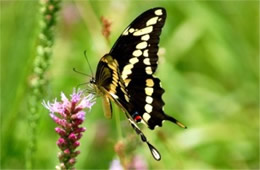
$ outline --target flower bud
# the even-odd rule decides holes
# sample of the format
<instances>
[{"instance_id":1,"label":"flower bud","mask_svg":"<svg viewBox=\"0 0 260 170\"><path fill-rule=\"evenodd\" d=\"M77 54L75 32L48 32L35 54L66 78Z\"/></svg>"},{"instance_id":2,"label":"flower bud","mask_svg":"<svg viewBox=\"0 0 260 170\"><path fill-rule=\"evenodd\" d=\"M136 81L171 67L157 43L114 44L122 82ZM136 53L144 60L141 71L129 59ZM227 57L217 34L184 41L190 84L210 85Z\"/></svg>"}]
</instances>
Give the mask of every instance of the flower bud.
<instances>
[{"instance_id":1,"label":"flower bud","mask_svg":"<svg viewBox=\"0 0 260 170\"><path fill-rule=\"evenodd\" d=\"M57 133L61 136L65 136L66 135L66 131L58 127L55 128L56 133Z\"/></svg>"},{"instance_id":2,"label":"flower bud","mask_svg":"<svg viewBox=\"0 0 260 170\"><path fill-rule=\"evenodd\" d=\"M70 154L70 150L69 149L65 149L64 152L64 154L69 155Z\"/></svg>"},{"instance_id":3,"label":"flower bud","mask_svg":"<svg viewBox=\"0 0 260 170\"><path fill-rule=\"evenodd\" d=\"M75 158L71 158L69 161L69 162L71 165L75 164L76 160Z\"/></svg>"},{"instance_id":4,"label":"flower bud","mask_svg":"<svg viewBox=\"0 0 260 170\"><path fill-rule=\"evenodd\" d=\"M71 133L68 138L73 141L76 141L77 140L77 136L73 133Z\"/></svg>"},{"instance_id":5,"label":"flower bud","mask_svg":"<svg viewBox=\"0 0 260 170\"><path fill-rule=\"evenodd\" d=\"M81 144L79 143L81 142L77 141L73 143L73 147L76 148Z\"/></svg>"}]
</instances>

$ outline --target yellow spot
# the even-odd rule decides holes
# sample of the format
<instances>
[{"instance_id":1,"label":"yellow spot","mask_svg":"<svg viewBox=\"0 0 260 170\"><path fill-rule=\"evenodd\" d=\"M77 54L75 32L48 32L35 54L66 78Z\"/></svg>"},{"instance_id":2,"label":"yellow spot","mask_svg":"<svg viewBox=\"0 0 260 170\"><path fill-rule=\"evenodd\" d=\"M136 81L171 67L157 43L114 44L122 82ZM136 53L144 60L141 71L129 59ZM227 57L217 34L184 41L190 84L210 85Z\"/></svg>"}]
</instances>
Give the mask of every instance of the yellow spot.
<instances>
[{"instance_id":1,"label":"yellow spot","mask_svg":"<svg viewBox=\"0 0 260 170\"><path fill-rule=\"evenodd\" d=\"M150 67L146 67L145 70L148 75L150 75L154 72L152 72L152 68Z\"/></svg>"},{"instance_id":2,"label":"yellow spot","mask_svg":"<svg viewBox=\"0 0 260 170\"><path fill-rule=\"evenodd\" d=\"M135 57L136 58L131 58L129 61L129 63L134 64L138 62L139 60L139 59Z\"/></svg>"},{"instance_id":3,"label":"yellow spot","mask_svg":"<svg viewBox=\"0 0 260 170\"><path fill-rule=\"evenodd\" d=\"M132 79L125 79L124 81L125 83L126 88L127 87L131 80Z\"/></svg>"},{"instance_id":4,"label":"yellow spot","mask_svg":"<svg viewBox=\"0 0 260 170\"><path fill-rule=\"evenodd\" d=\"M133 66L132 64L129 64L125 66L124 69L125 70L130 70L134 67Z\"/></svg>"},{"instance_id":5,"label":"yellow spot","mask_svg":"<svg viewBox=\"0 0 260 170\"><path fill-rule=\"evenodd\" d=\"M153 98L149 96L146 96L146 101L145 99L146 103L151 104L153 100Z\"/></svg>"},{"instance_id":6,"label":"yellow spot","mask_svg":"<svg viewBox=\"0 0 260 170\"><path fill-rule=\"evenodd\" d=\"M149 96L152 96L153 92L153 88L149 87L146 87L145 90L145 94Z\"/></svg>"},{"instance_id":7,"label":"yellow spot","mask_svg":"<svg viewBox=\"0 0 260 170\"><path fill-rule=\"evenodd\" d=\"M149 58L145 58L143 61L144 64L147 65L151 65L150 60Z\"/></svg>"},{"instance_id":8,"label":"yellow spot","mask_svg":"<svg viewBox=\"0 0 260 170\"><path fill-rule=\"evenodd\" d=\"M125 79L126 79L128 75L132 73L131 69L133 68L133 64L129 64L125 66L122 72L122 78Z\"/></svg>"},{"instance_id":9,"label":"yellow spot","mask_svg":"<svg viewBox=\"0 0 260 170\"><path fill-rule=\"evenodd\" d=\"M140 50L135 50L132 54L134 55L132 56L138 57L142 55L142 51Z\"/></svg>"},{"instance_id":10,"label":"yellow spot","mask_svg":"<svg viewBox=\"0 0 260 170\"><path fill-rule=\"evenodd\" d=\"M122 74L122 76L121 76L123 80L127 78L128 74Z\"/></svg>"},{"instance_id":11,"label":"yellow spot","mask_svg":"<svg viewBox=\"0 0 260 170\"><path fill-rule=\"evenodd\" d=\"M149 87L153 87L154 85L154 81L151 79L146 79L146 86Z\"/></svg>"},{"instance_id":12,"label":"yellow spot","mask_svg":"<svg viewBox=\"0 0 260 170\"><path fill-rule=\"evenodd\" d=\"M159 16L164 14L162 12L162 11L163 10L159 9L155 11L155 14Z\"/></svg>"},{"instance_id":13,"label":"yellow spot","mask_svg":"<svg viewBox=\"0 0 260 170\"><path fill-rule=\"evenodd\" d=\"M146 26L153 25L157 23L157 21L158 17L154 17L150 19L146 22Z\"/></svg>"},{"instance_id":14,"label":"yellow spot","mask_svg":"<svg viewBox=\"0 0 260 170\"><path fill-rule=\"evenodd\" d=\"M143 36L142 35L141 40L146 41L150 39L150 35L148 34L147 34Z\"/></svg>"},{"instance_id":15,"label":"yellow spot","mask_svg":"<svg viewBox=\"0 0 260 170\"><path fill-rule=\"evenodd\" d=\"M137 50L138 49L142 49L146 48L148 44L146 43L148 42L142 42L136 45Z\"/></svg>"},{"instance_id":16,"label":"yellow spot","mask_svg":"<svg viewBox=\"0 0 260 170\"><path fill-rule=\"evenodd\" d=\"M146 50L145 49L143 53L144 57L148 57L148 49L147 49Z\"/></svg>"},{"instance_id":17,"label":"yellow spot","mask_svg":"<svg viewBox=\"0 0 260 170\"><path fill-rule=\"evenodd\" d=\"M153 108L150 104L146 104L145 107L145 109L147 113L151 113Z\"/></svg>"},{"instance_id":18,"label":"yellow spot","mask_svg":"<svg viewBox=\"0 0 260 170\"><path fill-rule=\"evenodd\" d=\"M151 117L148 113L144 113L143 116L142 116L145 121L148 122L148 121Z\"/></svg>"},{"instance_id":19,"label":"yellow spot","mask_svg":"<svg viewBox=\"0 0 260 170\"><path fill-rule=\"evenodd\" d=\"M150 33L153 31L153 26L148 26L150 27L146 27L137 31L132 34L135 36L139 36Z\"/></svg>"},{"instance_id":20,"label":"yellow spot","mask_svg":"<svg viewBox=\"0 0 260 170\"><path fill-rule=\"evenodd\" d=\"M131 27L129 30L130 33L133 33L134 31L133 27L132 29Z\"/></svg>"},{"instance_id":21,"label":"yellow spot","mask_svg":"<svg viewBox=\"0 0 260 170\"><path fill-rule=\"evenodd\" d=\"M128 32L129 28L129 27L125 29L125 31L121 34L124 35L128 35L129 31Z\"/></svg>"},{"instance_id":22,"label":"yellow spot","mask_svg":"<svg viewBox=\"0 0 260 170\"><path fill-rule=\"evenodd\" d=\"M124 95L126 101L129 102L129 97L126 95Z\"/></svg>"}]
</instances>

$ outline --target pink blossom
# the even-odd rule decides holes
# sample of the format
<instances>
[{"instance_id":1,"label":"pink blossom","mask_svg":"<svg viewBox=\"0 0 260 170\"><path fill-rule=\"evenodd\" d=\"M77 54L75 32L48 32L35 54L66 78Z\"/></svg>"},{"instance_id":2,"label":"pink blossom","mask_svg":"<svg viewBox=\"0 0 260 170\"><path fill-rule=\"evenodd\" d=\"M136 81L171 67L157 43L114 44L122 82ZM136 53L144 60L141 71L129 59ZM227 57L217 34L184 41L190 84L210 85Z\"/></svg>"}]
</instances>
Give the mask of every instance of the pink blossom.
<instances>
[{"instance_id":1,"label":"pink blossom","mask_svg":"<svg viewBox=\"0 0 260 170\"><path fill-rule=\"evenodd\" d=\"M49 102L43 101L42 103L45 108L49 110L50 116L58 126L55 129L56 132L60 137L56 143L61 150L61 151L58 155L60 162L59 168L63 169L73 169L74 165L76 162L76 157L81 152L75 149L80 145L79 139L82 137L83 133L86 129L85 127L80 127L85 119L86 112L82 109L90 109L95 104L95 100L94 95L90 94L87 96L83 96L83 91L79 90L73 90L73 92L70 96L70 99L66 97L66 95L61 91L61 101L57 101L56 98L52 103L48 101Z\"/></svg>"}]
</instances>

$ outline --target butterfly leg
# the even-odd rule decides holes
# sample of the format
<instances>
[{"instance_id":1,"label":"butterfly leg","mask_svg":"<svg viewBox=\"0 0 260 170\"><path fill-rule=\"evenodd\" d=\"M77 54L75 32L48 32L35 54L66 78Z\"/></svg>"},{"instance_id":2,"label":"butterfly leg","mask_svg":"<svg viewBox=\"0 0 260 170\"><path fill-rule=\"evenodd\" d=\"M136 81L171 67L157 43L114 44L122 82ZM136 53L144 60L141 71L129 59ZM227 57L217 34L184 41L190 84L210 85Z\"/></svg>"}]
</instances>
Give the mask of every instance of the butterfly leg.
<instances>
[{"instance_id":1,"label":"butterfly leg","mask_svg":"<svg viewBox=\"0 0 260 170\"><path fill-rule=\"evenodd\" d=\"M148 146L151 152L151 153L155 160L159 161L161 158L161 156L159 152L154 146L149 143L146 137L142 132L140 129L132 119L128 117L128 119L131 124L131 125L138 135L140 135L141 138L143 142L145 142Z\"/></svg>"}]
</instances>

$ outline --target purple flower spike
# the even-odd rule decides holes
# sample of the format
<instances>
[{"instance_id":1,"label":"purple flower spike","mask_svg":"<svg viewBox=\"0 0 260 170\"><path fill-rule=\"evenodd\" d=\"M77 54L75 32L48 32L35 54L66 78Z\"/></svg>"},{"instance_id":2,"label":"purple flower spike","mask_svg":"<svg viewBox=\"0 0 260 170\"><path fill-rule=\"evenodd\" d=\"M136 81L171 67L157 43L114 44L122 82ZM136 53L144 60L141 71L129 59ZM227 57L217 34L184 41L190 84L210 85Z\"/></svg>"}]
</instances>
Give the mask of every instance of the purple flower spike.
<instances>
[{"instance_id":1,"label":"purple flower spike","mask_svg":"<svg viewBox=\"0 0 260 170\"><path fill-rule=\"evenodd\" d=\"M58 169L74 169L74 165L76 162L76 156L79 155L80 151L76 151L76 149L80 144L79 139L82 137L83 133L86 129L85 127L80 127L85 119L86 112L82 109L91 109L95 102L95 97L91 94L87 96L83 96L83 91L78 90L77 92L75 89L71 95L69 100L64 93L61 93L61 101L59 102L55 99L53 103L48 102L44 101L42 103L45 108L49 110L50 116L58 126L55 129L56 133L60 135L60 137L56 143L61 150L61 151L58 155L60 162Z\"/></svg>"}]
</instances>

